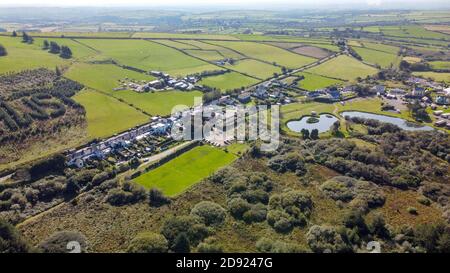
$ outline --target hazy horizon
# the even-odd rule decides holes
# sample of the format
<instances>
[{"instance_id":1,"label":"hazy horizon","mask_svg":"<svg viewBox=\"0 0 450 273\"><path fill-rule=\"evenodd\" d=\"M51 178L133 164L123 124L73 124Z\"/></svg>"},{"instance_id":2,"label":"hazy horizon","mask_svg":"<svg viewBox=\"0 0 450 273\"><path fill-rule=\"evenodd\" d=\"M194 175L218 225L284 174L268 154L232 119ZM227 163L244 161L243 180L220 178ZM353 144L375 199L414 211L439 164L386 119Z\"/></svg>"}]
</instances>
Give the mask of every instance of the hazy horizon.
<instances>
[{"instance_id":1,"label":"hazy horizon","mask_svg":"<svg viewBox=\"0 0 450 273\"><path fill-rule=\"evenodd\" d=\"M187 1L177 0L154 0L149 3L147 0L132 0L128 1L120 0L96 0L98 1L82 0L64 2L53 0L1 0L0 7L4 8L13 7L102 7L106 8L111 7L121 7L160 8L168 7L173 8L177 7L181 8L196 7L234 8L261 9L274 7L290 9L291 8L332 8L336 7L357 8L379 8L414 9L425 8L429 9L442 8L450 8L450 1L444 0L413 0L409 1L403 0L345 0L337 2L332 0L282 0L278 1L270 0L216 0L212 1L208 0L191 0Z\"/></svg>"}]
</instances>

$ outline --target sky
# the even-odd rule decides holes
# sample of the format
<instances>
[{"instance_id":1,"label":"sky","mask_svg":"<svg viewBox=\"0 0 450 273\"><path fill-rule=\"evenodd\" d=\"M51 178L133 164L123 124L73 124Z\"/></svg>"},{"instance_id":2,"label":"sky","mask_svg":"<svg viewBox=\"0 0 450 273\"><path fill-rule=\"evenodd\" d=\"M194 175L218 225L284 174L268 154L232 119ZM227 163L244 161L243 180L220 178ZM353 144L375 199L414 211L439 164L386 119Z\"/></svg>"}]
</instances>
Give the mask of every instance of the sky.
<instances>
[{"instance_id":1,"label":"sky","mask_svg":"<svg viewBox=\"0 0 450 273\"><path fill-rule=\"evenodd\" d=\"M417 5L430 6L449 6L450 1L446 0L0 0L0 6L53 6L57 7L62 6L102 6L106 7L111 6L147 6L151 7L166 6L212 6L216 5L225 6L254 6L255 8L267 6L280 6L287 5L299 7L306 6L310 7L312 6L347 5L350 7L354 4L361 6L373 7L396 6L400 7L404 4L407 6L413 7Z\"/></svg>"}]
</instances>

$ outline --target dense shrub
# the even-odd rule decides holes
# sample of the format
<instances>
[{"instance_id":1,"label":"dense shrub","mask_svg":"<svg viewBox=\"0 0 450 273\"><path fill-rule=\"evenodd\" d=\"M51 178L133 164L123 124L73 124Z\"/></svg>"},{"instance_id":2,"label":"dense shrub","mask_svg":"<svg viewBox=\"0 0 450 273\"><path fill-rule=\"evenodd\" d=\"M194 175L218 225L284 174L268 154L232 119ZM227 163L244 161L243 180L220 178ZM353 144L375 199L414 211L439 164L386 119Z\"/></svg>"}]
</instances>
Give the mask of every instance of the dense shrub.
<instances>
[{"instance_id":1,"label":"dense shrub","mask_svg":"<svg viewBox=\"0 0 450 273\"><path fill-rule=\"evenodd\" d=\"M27 253L33 251L32 247L23 239L21 235L16 229L13 225L2 219L0 219L0 253Z\"/></svg>"},{"instance_id":2,"label":"dense shrub","mask_svg":"<svg viewBox=\"0 0 450 273\"><path fill-rule=\"evenodd\" d=\"M79 249L82 253L87 251L87 243L86 239L84 235L78 232L70 231L61 231L55 233L48 238L43 241L39 244L39 248L42 252L49 253L67 253L76 250L71 248L70 242L74 242L78 243L81 248Z\"/></svg>"},{"instance_id":3,"label":"dense shrub","mask_svg":"<svg viewBox=\"0 0 450 273\"><path fill-rule=\"evenodd\" d=\"M179 216L177 217L173 217L166 220L161 230L161 234L168 240L170 249L173 249L175 240L181 233L185 233L191 245L195 246L210 234L209 230L198 218L190 216Z\"/></svg>"},{"instance_id":4,"label":"dense shrub","mask_svg":"<svg viewBox=\"0 0 450 273\"><path fill-rule=\"evenodd\" d=\"M289 191L284 193L272 195L269 202L269 210L267 216L268 223L276 230L280 232L287 232L296 226L305 226L313 208L313 203L311 197L308 193L300 191Z\"/></svg>"},{"instance_id":5,"label":"dense shrub","mask_svg":"<svg viewBox=\"0 0 450 273\"><path fill-rule=\"evenodd\" d=\"M155 188L151 188L149 192L149 202L150 206L154 207L158 207L163 205L168 204L171 202L170 198L166 197L161 191Z\"/></svg>"},{"instance_id":6,"label":"dense shrub","mask_svg":"<svg viewBox=\"0 0 450 273\"><path fill-rule=\"evenodd\" d=\"M63 155L59 154L46 159L42 160L34 164L30 169L30 171L31 179L36 180L40 178L44 177L50 174L60 174L65 168L65 158Z\"/></svg>"},{"instance_id":7,"label":"dense shrub","mask_svg":"<svg viewBox=\"0 0 450 273\"><path fill-rule=\"evenodd\" d=\"M299 153L294 152L290 152L290 153L278 155L270 159L268 163L268 166L272 169L280 173L283 173L288 171L295 172L298 176L303 175L306 173L306 169L303 157L298 154Z\"/></svg>"},{"instance_id":8,"label":"dense shrub","mask_svg":"<svg viewBox=\"0 0 450 273\"><path fill-rule=\"evenodd\" d=\"M320 186L320 190L328 196L333 199L337 201L349 202L355 200L354 204L362 205L361 209L365 210L368 208L372 208L384 205L385 197L381 188L375 184L370 182L355 179L350 177L343 176L339 176L328 180Z\"/></svg>"},{"instance_id":9,"label":"dense shrub","mask_svg":"<svg viewBox=\"0 0 450 273\"><path fill-rule=\"evenodd\" d=\"M199 217L204 224L208 226L216 226L221 225L224 221L226 216L225 209L216 203L208 201L202 201L194 206L194 207L191 211L191 215L195 217Z\"/></svg>"},{"instance_id":10,"label":"dense shrub","mask_svg":"<svg viewBox=\"0 0 450 273\"><path fill-rule=\"evenodd\" d=\"M313 225L309 230L306 236L307 242L312 251L318 253L324 253L328 252L332 253L347 252L348 248L344 242L341 236L334 227Z\"/></svg>"},{"instance_id":11,"label":"dense shrub","mask_svg":"<svg viewBox=\"0 0 450 273\"><path fill-rule=\"evenodd\" d=\"M305 249L296 244L283 242L284 241L274 241L274 240L263 237L256 242L256 248L258 252L265 253L304 253L309 251Z\"/></svg>"},{"instance_id":12,"label":"dense shrub","mask_svg":"<svg viewBox=\"0 0 450 273\"><path fill-rule=\"evenodd\" d=\"M206 241L200 243L197 248L197 251L200 253L223 253L224 251L223 247L221 244L217 243L215 239L211 237L208 238L204 240Z\"/></svg>"},{"instance_id":13,"label":"dense shrub","mask_svg":"<svg viewBox=\"0 0 450 273\"><path fill-rule=\"evenodd\" d=\"M106 201L112 205L119 206L135 203L140 201L145 200L147 195L145 189L141 186L129 181L125 181L120 188L115 188L109 191L108 195L106 197Z\"/></svg>"},{"instance_id":14,"label":"dense shrub","mask_svg":"<svg viewBox=\"0 0 450 273\"><path fill-rule=\"evenodd\" d=\"M129 248L128 246L127 252L132 253L163 253L168 251L168 243L165 237L160 234L150 232L146 232L137 235L130 243Z\"/></svg>"}]
</instances>

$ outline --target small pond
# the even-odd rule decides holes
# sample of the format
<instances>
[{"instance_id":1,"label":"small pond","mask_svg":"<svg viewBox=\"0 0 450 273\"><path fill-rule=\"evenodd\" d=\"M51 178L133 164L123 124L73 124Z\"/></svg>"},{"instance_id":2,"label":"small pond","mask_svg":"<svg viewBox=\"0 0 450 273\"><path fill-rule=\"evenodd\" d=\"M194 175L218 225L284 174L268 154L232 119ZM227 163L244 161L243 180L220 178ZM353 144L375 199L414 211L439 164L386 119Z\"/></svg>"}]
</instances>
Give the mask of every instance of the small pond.
<instances>
[{"instance_id":1,"label":"small pond","mask_svg":"<svg viewBox=\"0 0 450 273\"><path fill-rule=\"evenodd\" d=\"M318 129L319 133L321 133L325 132L329 130L333 124L335 122L339 119L329 114L322 114L317 117L318 121L319 122L313 123L308 123L307 120L312 116L304 116L299 120L297 120L291 121L286 124L289 129L295 132L300 133L302 129L306 129L310 131L310 132L314 129Z\"/></svg>"},{"instance_id":2,"label":"small pond","mask_svg":"<svg viewBox=\"0 0 450 273\"><path fill-rule=\"evenodd\" d=\"M415 123L410 122L401 118L393 117L382 115L370 113L355 111L348 111L340 113L344 117L348 116L349 118L356 117L368 119L372 119L377 120L381 122L390 123L396 125L402 129L410 131L427 131L434 130L433 128L429 126L425 126Z\"/></svg>"}]
</instances>

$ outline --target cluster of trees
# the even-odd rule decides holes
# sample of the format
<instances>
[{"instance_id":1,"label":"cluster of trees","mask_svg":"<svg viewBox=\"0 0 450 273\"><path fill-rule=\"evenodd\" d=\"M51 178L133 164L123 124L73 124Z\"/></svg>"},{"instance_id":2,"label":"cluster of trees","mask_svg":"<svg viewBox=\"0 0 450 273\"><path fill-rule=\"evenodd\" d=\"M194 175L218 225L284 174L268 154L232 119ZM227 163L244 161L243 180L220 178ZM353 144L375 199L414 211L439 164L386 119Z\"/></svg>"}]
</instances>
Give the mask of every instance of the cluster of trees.
<instances>
[{"instance_id":1,"label":"cluster of trees","mask_svg":"<svg viewBox=\"0 0 450 273\"><path fill-rule=\"evenodd\" d=\"M217 89L212 89L212 90L203 94L203 102L205 102L205 103L213 101L219 99L222 95L221 91Z\"/></svg>"},{"instance_id":2,"label":"cluster of trees","mask_svg":"<svg viewBox=\"0 0 450 273\"><path fill-rule=\"evenodd\" d=\"M268 162L268 166L273 170L280 173L284 173L288 171L294 172L299 176L305 175L306 171L305 161L303 157L297 152L289 152L287 153L281 153L277 155L272 157Z\"/></svg>"},{"instance_id":3,"label":"cluster of trees","mask_svg":"<svg viewBox=\"0 0 450 273\"><path fill-rule=\"evenodd\" d=\"M48 42L49 41L45 40L43 42L43 50L49 50L50 53L55 54L60 54L60 57L68 59L72 57L72 53L71 49L67 46L61 45L63 46L58 45L56 42L52 41Z\"/></svg>"},{"instance_id":4,"label":"cluster of trees","mask_svg":"<svg viewBox=\"0 0 450 273\"><path fill-rule=\"evenodd\" d=\"M218 172L211 178L214 183L223 184L227 192L227 198L228 210L235 219L242 220L248 223L255 222L261 222L266 220L267 212L267 206L273 186L272 182L265 173L253 172L244 174L232 167L228 167Z\"/></svg>"},{"instance_id":5,"label":"cluster of trees","mask_svg":"<svg viewBox=\"0 0 450 273\"><path fill-rule=\"evenodd\" d=\"M189 215L171 217L165 221L161 229L160 233L146 232L137 235L131 242L128 248L128 252L135 253L162 253L166 252L185 253L191 252L192 248L197 247L197 252L223 252L223 248L210 236L214 234L214 230L219 227L224 223L226 215L226 210L216 203L209 201L204 201L195 205L192 209Z\"/></svg>"},{"instance_id":6,"label":"cluster of trees","mask_svg":"<svg viewBox=\"0 0 450 273\"><path fill-rule=\"evenodd\" d=\"M275 194L270 197L269 206L269 210L267 216L268 223L278 232L290 232L295 226L305 226L313 208L313 202L309 193L300 191L288 191L281 194Z\"/></svg>"},{"instance_id":7,"label":"cluster of trees","mask_svg":"<svg viewBox=\"0 0 450 273\"><path fill-rule=\"evenodd\" d=\"M7 55L7 51L5 47L4 46L0 44L0 57L5 56Z\"/></svg>"},{"instance_id":8,"label":"cluster of trees","mask_svg":"<svg viewBox=\"0 0 450 273\"><path fill-rule=\"evenodd\" d=\"M359 209L362 211L367 211L368 209L378 207L384 205L385 200L385 196L381 188L374 183L344 176L338 176L328 180L320 186L320 190L327 196L337 201L348 202L354 207Z\"/></svg>"},{"instance_id":9,"label":"cluster of trees","mask_svg":"<svg viewBox=\"0 0 450 273\"><path fill-rule=\"evenodd\" d=\"M408 109L410 112L413 118L418 121L429 122L431 122L431 119L427 111L426 112L426 107L422 107L422 106L418 100L414 100L413 103L409 103L408 105Z\"/></svg>"},{"instance_id":10,"label":"cluster of trees","mask_svg":"<svg viewBox=\"0 0 450 273\"><path fill-rule=\"evenodd\" d=\"M319 139L319 133L318 129L315 129L311 130L311 133L308 129L304 129L304 127L301 131L302 138L305 140L310 139L314 140Z\"/></svg>"},{"instance_id":11,"label":"cluster of trees","mask_svg":"<svg viewBox=\"0 0 450 273\"><path fill-rule=\"evenodd\" d=\"M389 123L384 123L377 120L372 119L368 119L357 117L351 117L346 116L345 119L349 122L365 125L367 129L369 135L381 135L385 133L392 133L399 132L401 129L397 126L393 124Z\"/></svg>"}]
</instances>

